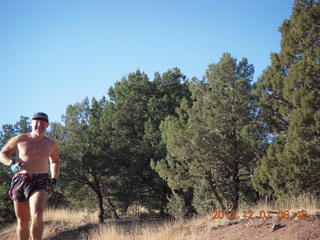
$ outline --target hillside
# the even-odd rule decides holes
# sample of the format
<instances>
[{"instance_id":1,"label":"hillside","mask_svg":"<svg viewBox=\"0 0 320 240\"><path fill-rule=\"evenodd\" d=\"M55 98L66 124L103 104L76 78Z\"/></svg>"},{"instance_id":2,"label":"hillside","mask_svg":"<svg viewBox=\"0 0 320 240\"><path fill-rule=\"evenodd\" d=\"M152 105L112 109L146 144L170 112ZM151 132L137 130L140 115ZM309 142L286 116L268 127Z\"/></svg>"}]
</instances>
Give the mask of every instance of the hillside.
<instances>
[{"instance_id":1,"label":"hillside","mask_svg":"<svg viewBox=\"0 0 320 240\"><path fill-rule=\"evenodd\" d=\"M288 219L280 219L275 216L267 218L238 219L230 221L226 219L222 220L212 219L210 216L183 221L167 222L163 223L149 222L143 222L136 220L121 220L114 222L108 222L102 226L95 223L76 222L68 220L49 220L45 221L45 227L44 240L71 240L75 239L92 240L112 240L168 240L166 239L175 240L251 240L255 239L264 240L320 240L320 215L318 211L317 213L304 218L297 217ZM0 233L0 240L17 240L14 227L16 226L12 226Z\"/></svg>"}]
</instances>

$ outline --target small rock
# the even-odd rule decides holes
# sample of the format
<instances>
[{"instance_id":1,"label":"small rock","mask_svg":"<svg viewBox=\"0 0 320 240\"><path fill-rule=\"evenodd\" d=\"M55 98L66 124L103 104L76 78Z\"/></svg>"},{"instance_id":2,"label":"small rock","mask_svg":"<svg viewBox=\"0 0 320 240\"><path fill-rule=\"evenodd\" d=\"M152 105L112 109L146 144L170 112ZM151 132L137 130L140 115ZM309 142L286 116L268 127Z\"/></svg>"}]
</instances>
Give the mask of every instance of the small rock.
<instances>
[{"instance_id":1,"label":"small rock","mask_svg":"<svg viewBox=\"0 0 320 240\"><path fill-rule=\"evenodd\" d=\"M274 224L272 227L271 232L275 231L285 226L285 225L278 224Z\"/></svg>"}]
</instances>

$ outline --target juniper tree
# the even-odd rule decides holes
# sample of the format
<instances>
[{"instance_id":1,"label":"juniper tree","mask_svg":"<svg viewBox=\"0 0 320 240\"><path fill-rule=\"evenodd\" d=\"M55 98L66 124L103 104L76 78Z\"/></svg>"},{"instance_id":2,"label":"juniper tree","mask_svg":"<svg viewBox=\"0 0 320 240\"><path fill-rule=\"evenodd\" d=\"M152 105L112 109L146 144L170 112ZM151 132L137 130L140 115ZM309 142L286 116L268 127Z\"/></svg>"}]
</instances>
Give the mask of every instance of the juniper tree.
<instances>
[{"instance_id":1,"label":"juniper tree","mask_svg":"<svg viewBox=\"0 0 320 240\"><path fill-rule=\"evenodd\" d=\"M191 84L193 102L192 107L188 107L188 102L184 101L178 110L179 118L169 117L161 124L162 135L167 147L168 153L165 159L156 164L155 168L168 183L171 189L183 195L192 189L193 195L193 206L200 212L211 207L218 207L222 209L232 206L233 209L237 209L242 189L248 189L255 159L255 152L260 150L263 136L260 132L257 120L257 111L252 93L253 66L244 58L239 62L229 54L224 54L218 63L210 65L206 73L206 81Z\"/></svg>"},{"instance_id":2,"label":"juniper tree","mask_svg":"<svg viewBox=\"0 0 320 240\"><path fill-rule=\"evenodd\" d=\"M152 209L162 209L166 199L167 185L150 166L150 160L158 161L165 153L165 149L162 144L158 128L161 121L166 115L175 114L174 109L180 104L179 100L188 93L188 89L183 82L185 78L177 68L166 72L161 75L157 73L153 82L149 81L147 75L139 71L130 74L117 83L109 91L110 101L103 98L98 101L93 99L91 103L86 98L82 102L68 106L64 120L64 125L58 124L53 125L50 133L59 144L62 168L61 169L62 181L67 181L61 192L67 202L72 203L72 207L83 207L88 206L92 209L99 209L99 218L102 223L107 215L116 217L120 214L125 213L132 204L139 204ZM89 192L95 194L85 194Z\"/></svg>"},{"instance_id":3,"label":"juniper tree","mask_svg":"<svg viewBox=\"0 0 320 240\"><path fill-rule=\"evenodd\" d=\"M263 73L256 85L256 94L259 98L259 107L265 123L271 137L271 144L255 172L253 181L256 188L262 193L275 194L281 196L288 194L296 194L304 191L308 191L319 194L320 170L320 54L320 2L309 0L297 0L294 5L290 19L284 21L279 30L282 36L280 52L271 54L271 64Z\"/></svg>"},{"instance_id":4,"label":"juniper tree","mask_svg":"<svg viewBox=\"0 0 320 240\"><path fill-rule=\"evenodd\" d=\"M163 146L159 131L159 124L166 116L175 114L175 108L179 105L182 98L190 95L185 80L185 76L181 73L179 69L175 68L162 74L156 73L153 81L150 81L148 77L145 73L139 71L129 74L129 76L116 83L114 87L109 90L110 102L104 110L102 119L103 131L112 136L112 148L118 158L117 162L117 166L122 174L126 184L122 189L129 188L132 194L128 194L129 204L133 203L142 205L149 208L156 208L161 210L166 201L166 193L168 189L166 184L150 166L152 160L156 162L166 154L166 150Z\"/></svg>"}]
</instances>

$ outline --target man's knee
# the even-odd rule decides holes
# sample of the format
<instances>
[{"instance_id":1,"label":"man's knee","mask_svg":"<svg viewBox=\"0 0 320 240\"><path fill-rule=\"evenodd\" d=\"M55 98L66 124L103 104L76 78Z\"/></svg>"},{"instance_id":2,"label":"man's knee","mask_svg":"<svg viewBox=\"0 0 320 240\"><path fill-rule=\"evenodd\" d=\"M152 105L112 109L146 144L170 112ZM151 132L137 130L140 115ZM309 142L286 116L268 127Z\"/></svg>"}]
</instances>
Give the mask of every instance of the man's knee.
<instances>
[{"instance_id":1,"label":"man's knee","mask_svg":"<svg viewBox=\"0 0 320 240\"><path fill-rule=\"evenodd\" d=\"M21 229L28 228L30 220L28 217L18 217L17 220L17 227Z\"/></svg>"},{"instance_id":2,"label":"man's knee","mask_svg":"<svg viewBox=\"0 0 320 240\"><path fill-rule=\"evenodd\" d=\"M31 217L31 221L34 222L42 222L43 220L43 212L34 212L36 213L32 213Z\"/></svg>"}]
</instances>

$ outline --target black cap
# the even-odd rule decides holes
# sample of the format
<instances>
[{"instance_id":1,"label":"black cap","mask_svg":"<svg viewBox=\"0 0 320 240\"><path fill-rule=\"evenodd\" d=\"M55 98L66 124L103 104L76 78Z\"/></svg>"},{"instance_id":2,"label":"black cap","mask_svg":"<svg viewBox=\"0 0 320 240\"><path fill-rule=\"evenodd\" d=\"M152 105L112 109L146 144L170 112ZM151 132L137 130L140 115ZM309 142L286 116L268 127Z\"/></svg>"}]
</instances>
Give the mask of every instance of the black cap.
<instances>
[{"instance_id":1,"label":"black cap","mask_svg":"<svg viewBox=\"0 0 320 240\"><path fill-rule=\"evenodd\" d=\"M32 118L32 120L43 120L47 122L49 122L48 117L48 115L42 112L38 112L34 114Z\"/></svg>"}]
</instances>

